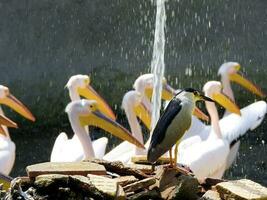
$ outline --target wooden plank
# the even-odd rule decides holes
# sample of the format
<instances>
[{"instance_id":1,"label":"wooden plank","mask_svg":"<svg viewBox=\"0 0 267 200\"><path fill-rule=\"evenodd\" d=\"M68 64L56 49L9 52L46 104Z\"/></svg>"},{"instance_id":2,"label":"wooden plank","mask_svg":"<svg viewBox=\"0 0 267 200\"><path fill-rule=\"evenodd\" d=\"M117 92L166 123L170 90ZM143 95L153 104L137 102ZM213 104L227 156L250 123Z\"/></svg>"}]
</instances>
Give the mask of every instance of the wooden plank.
<instances>
[{"instance_id":1,"label":"wooden plank","mask_svg":"<svg viewBox=\"0 0 267 200\"><path fill-rule=\"evenodd\" d=\"M48 174L55 174L74 175L78 175L87 176L87 174L104 175L106 175L106 170L104 166L95 163L83 162L44 162L46 163L41 163L28 166L26 169L27 173L30 178L34 178L39 175Z\"/></svg>"},{"instance_id":2,"label":"wooden plank","mask_svg":"<svg viewBox=\"0 0 267 200\"><path fill-rule=\"evenodd\" d=\"M147 156L145 155L135 155L137 156L133 156L131 159L132 162L138 164L147 164L151 165L152 164L148 161L147 160ZM170 161L169 157L163 156L161 157L156 161L156 165L158 165L170 163Z\"/></svg>"},{"instance_id":3,"label":"wooden plank","mask_svg":"<svg viewBox=\"0 0 267 200\"><path fill-rule=\"evenodd\" d=\"M134 192L140 189L144 189L156 183L156 178L152 177L151 178L147 178L133 183L127 185L123 187L123 188L126 193L133 192Z\"/></svg>"},{"instance_id":4,"label":"wooden plank","mask_svg":"<svg viewBox=\"0 0 267 200\"><path fill-rule=\"evenodd\" d=\"M151 165L139 164L125 164L126 167L132 168L132 169L141 171L146 174L150 174L154 171L153 170Z\"/></svg>"}]
</instances>

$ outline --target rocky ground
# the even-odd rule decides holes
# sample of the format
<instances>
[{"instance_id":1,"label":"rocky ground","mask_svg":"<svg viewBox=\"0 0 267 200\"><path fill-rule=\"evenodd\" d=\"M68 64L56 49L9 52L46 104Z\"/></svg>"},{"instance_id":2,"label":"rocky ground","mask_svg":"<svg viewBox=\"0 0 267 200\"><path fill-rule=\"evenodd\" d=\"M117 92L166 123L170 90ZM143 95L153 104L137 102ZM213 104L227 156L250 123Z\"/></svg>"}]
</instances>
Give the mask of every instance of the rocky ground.
<instances>
[{"instance_id":1,"label":"rocky ground","mask_svg":"<svg viewBox=\"0 0 267 200\"><path fill-rule=\"evenodd\" d=\"M7 191L2 190L0 194L1 199L10 200L17 199L26 200L79 199L174 199L196 199L209 200L232 199L267 199L267 188L249 180L245 179L234 181L207 179L204 184L200 184L193 174L181 167L174 169L168 167L168 165L158 165L153 168L149 165L133 164L135 165L124 165L120 162L109 162L102 160L90 160L90 161L75 163L42 163L26 167L28 177L18 177L12 180L10 187Z\"/></svg>"}]
</instances>

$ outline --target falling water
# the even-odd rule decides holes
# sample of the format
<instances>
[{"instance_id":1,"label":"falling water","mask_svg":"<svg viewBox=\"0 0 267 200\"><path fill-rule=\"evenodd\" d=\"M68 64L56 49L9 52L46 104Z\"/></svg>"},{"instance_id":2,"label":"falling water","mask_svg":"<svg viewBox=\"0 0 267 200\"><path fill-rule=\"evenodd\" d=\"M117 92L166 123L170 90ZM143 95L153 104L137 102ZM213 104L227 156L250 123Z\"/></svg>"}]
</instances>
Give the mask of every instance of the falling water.
<instances>
[{"instance_id":1,"label":"falling water","mask_svg":"<svg viewBox=\"0 0 267 200\"><path fill-rule=\"evenodd\" d=\"M156 5L157 3L157 10L156 17L155 30L154 41L153 56L151 64L151 71L154 75L154 83L152 99L152 117L151 130L153 130L159 118L160 114L161 101L162 83L162 78L163 80L165 66L164 61L165 36L164 30L165 28L166 17L165 10L165 0L157 0Z\"/></svg>"}]
</instances>

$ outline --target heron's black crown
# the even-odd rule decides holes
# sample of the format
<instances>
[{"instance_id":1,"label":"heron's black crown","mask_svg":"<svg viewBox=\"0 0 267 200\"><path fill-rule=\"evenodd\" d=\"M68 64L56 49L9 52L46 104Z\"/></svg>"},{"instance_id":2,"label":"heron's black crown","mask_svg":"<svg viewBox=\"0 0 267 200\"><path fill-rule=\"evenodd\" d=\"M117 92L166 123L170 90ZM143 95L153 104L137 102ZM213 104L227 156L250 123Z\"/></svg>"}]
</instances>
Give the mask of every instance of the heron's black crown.
<instances>
[{"instance_id":1,"label":"heron's black crown","mask_svg":"<svg viewBox=\"0 0 267 200\"><path fill-rule=\"evenodd\" d=\"M176 96L183 92L189 92L195 94L193 95L198 95L201 93L197 90L192 88L185 88L183 89L176 94L175 96Z\"/></svg>"}]
</instances>

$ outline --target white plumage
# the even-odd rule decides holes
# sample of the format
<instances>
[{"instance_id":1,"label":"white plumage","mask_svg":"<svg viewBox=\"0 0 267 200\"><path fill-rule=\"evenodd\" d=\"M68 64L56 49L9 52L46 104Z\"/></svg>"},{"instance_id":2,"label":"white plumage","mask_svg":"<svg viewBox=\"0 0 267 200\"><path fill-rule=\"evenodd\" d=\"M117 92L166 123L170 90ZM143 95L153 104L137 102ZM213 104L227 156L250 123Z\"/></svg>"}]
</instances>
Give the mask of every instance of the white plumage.
<instances>
[{"instance_id":1,"label":"white plumage","mask_svg":"<svg viewBox=\"0 0 267 200\"><path fill-rule=\"evenodd\" d=\"M85 157L84 151L82 147L80 139L78 138L76 134L71 138L69 139L65 132L63 132L59 134L59 135L56 139L51 153L50 160L52 162L69 162L80 161L84 159ZM67 87L69 91L69 95L72 101L80 100L79 88L80 89L85 89L89 88L90 80L90 78L86 75L75 75L70 78L66 86ZM93 149L93 153L96 158L103 158L106 148L108 142L108 138L106 136L92 142ZM88 137L90 137L89 134L88 127L86 127L86 129ZM93 93L97 94L94 90ZM91 96L89 97L93 98L95 97Z\"/></svg>"}]
</instances>

